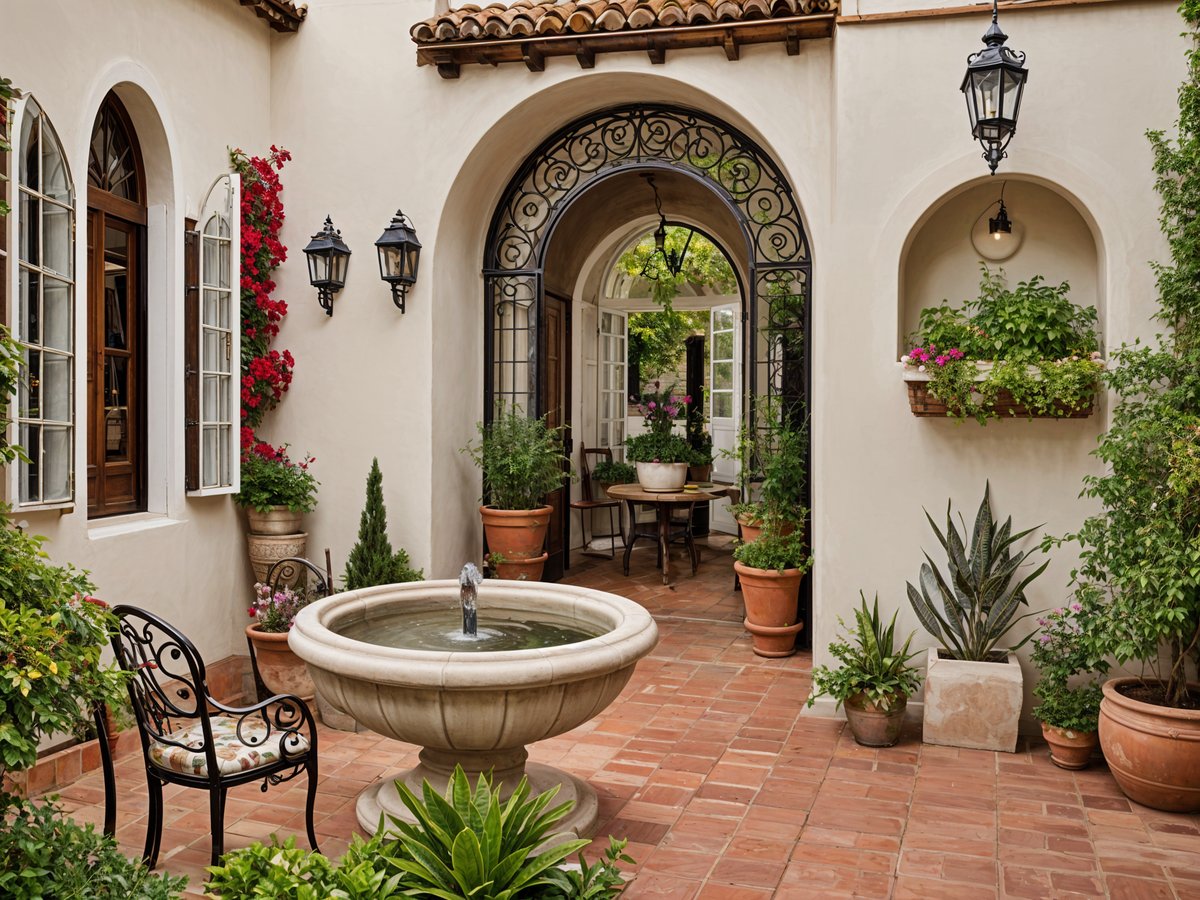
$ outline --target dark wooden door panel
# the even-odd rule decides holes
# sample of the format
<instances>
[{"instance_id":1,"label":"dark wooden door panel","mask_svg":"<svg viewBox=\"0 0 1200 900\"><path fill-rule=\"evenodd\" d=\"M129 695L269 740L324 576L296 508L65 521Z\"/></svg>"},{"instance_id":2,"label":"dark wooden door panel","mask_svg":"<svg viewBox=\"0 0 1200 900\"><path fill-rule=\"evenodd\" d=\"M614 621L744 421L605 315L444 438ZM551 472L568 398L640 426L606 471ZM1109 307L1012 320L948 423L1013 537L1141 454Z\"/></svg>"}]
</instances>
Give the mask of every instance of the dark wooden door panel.
<instances>
[{"instance_id":1,"label":"dark wooden door panel","mask_svg":"<svg viewBox=\"0 0 1200 900\"><path fill-rule=\"evenodd\" d=\"M571 304L569 298L547 293L544 299L544 321L542 355L542 408L549 426L555 428L564 428L564 439L569 452L571 382L570 377L570 314ZM553 507L547 540L548 557L543 576L545 581L557 581L561 578L568 564L569 544L569 482L564 478L564 486L549 494L546 500Z\"/></svg>"}]
</instances>

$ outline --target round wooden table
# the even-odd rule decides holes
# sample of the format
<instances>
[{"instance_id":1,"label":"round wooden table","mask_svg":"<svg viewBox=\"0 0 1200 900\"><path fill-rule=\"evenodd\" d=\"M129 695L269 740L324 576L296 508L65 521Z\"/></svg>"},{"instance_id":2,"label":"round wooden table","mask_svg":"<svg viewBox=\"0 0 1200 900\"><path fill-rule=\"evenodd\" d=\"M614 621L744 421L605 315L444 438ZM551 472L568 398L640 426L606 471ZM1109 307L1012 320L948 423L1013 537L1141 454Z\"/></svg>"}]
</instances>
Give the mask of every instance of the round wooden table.
<instances>
[{"instance_id":1,"label":"round wooden table","mask_svg":"<svg viewBox=\"0 0 1200 900\"><path fill-rule=\"evenodd\" d=\"M669 546L673 536L671 530L672 520L671 515L674 510L686 508L688 513L687 522L678 536L684 537L692 564L692 575L696 573L699 561L699 555L691 535L691 525L692 511L697 503L721 499L727 493L704 490L669 492L647 492L637 484L609 485L607 492L609 497L626 502L629 514L629 533L625 540L625 550L623 558L623 573L628 576L630 555L637 538L648 538L657 540L661 563L663 585L669 583L670 571ZM638 531L636 519L636 508L638 504L654 506L656 511L656 529L652 531Z\"/></svg>"}]
</instances>

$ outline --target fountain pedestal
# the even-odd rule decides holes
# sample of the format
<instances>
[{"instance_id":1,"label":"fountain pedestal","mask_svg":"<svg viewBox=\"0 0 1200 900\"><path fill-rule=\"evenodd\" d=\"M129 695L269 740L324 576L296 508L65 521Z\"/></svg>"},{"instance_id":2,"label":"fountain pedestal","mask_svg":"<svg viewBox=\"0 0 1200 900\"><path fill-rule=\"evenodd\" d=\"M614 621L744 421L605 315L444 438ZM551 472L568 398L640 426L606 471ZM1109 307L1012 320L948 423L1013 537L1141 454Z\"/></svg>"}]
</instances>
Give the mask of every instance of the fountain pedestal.
<instances>
[{"instance_id":1,"label":"fountain pedestal","mask_svg":"<svg viewBox=\"0 0 1200 900\"><path fill-rule=\"evenodd\" d=\"M492 771L507 795L526 773L535 794L560 784L556 804L572 799L577 805L559 827L586 836L595 825L599 808L594 790L579 777L550 766L526 761L526 745L564 733L594 718L612 702L628 682L638 661L657 643L657 627L646 609L622 597L588 589L552 584L491 580L478 587L480 631L491 621L524 621L583 630L598 636L554 646L502 651L420 650L379 644L347 637L343 631L374 638L389 632L403 636L408 626L459 608L459 582L419 582L365 589L324 598L301 611L288 638L293 651L307 662L315 684L329 702L375 732L422 747L419 766L398 774L419 797L423 778L442 794L455 765L460 763L473 782L480 772ZM394 777L367 788L359 797L356 816L364 829L373 834L383 813L412 821L394 786Z\"/></svg>"}]
</instances>

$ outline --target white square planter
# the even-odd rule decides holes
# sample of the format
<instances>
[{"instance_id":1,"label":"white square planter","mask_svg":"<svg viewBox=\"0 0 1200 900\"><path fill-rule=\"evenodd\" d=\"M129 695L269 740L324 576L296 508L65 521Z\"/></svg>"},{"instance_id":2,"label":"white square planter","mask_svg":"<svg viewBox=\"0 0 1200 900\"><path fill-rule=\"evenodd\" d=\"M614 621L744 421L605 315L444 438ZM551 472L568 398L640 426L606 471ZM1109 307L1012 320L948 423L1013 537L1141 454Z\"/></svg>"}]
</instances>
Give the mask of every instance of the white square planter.
<instances>
[{"instance_id":1,"label":"white square planter","mask_svg":"<svg viewBox=\"0 0 1200 900\"><path fill-rule=\"evenodd\" d=\"M1016 655L1008 650L1005 662L969 662L939 657L938 648L930 648L928 652L923 719L923 740L928 743L965 748L1015 752L1024 694L1022 672Z\"/></svg>"}]
</instances>

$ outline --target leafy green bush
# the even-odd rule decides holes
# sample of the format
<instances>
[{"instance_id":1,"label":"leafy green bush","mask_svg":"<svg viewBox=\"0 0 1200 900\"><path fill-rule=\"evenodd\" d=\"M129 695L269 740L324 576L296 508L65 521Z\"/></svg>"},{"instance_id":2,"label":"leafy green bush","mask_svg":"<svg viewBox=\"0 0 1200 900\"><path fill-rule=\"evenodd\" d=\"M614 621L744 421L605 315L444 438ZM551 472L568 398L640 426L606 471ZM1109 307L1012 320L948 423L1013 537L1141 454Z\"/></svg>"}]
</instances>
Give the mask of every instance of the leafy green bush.
<instances>
[{"instance_id":1,"label":"leafy green bush","mask_svg":"<svg viewBox=\"0 0 1200 900\"><path fill-rule=\"evenodd\" d=\"M971 532L958 533L948 500L946 531L942 532L927 511L925 516L948 556L949 578L944 577L927 552L920 570L920 591L911 583L906 584L909 600L923 626L957 660L986 661L993 657L996 646L1016 623L1031 614L1015 616L1021 605L1028 605L1024 592L1027 586L1048 567L1048 560L1014 585L1013 580L1032 550L1013 553L1013 546L1035 529L1012 534L1011 516L999 527L993 519L988 484ZM1028 637L1010 649L1021 647ZM971 540L969 552L966 543L968 536Z\"/></svg>"},{"instance_id":2,"label":"leafy green bush","mask_svg":"<svg viewBox=\"0 0 1200 900\"><path fill-rule=\"evenodd\" d=\"M570 460L564 452L562 429L549 427L545 418L529 418L516 406L499 411L491 424L477 423L480 441L463 448L483 473L485 499L495 508L503 510L532 510L544 505L546 495L562 486L565 478L574 476Z\"/></svg>"},{"instance_id":3,"label":"leafy green bush","mask_svg":"<svg viewBox=\"0 0 1200 900\"><path fill-rule=\"evenodd\" d=\"M366 482L366 502L361 516L357 540L348 557L343 579L343 587L346 591L381 585L417 581L423 579L423 570L413 570L407 552L403 549L394 551L388 537L387 514L382 492L382 475L377 458L373 458Z\"/></svg>"},{"instance_id":4,"label":"leafy green bush","mask_svg":"<svg viewBox=\"0 0 1200 900\"><path fill-rule=\"evenodd\" d=\"M91 596L94 587L84 574L70 566L54 566L42 548L45 538L24 533L10 518L8 507L0 505L0 711L0 767L23 769L35 764L40 736L50 733L80 732L90 726L89 707L98 702L119 702L125 678L115 666L100 666L100 652L117 625L107 605Z\"/></svg>"},{"instance_id":5,"label":"leafy green bush","mask_svg":"<svg viewBox=\"0 0 1200 900\"><path fill-rule=\"evenodd\" d=\"M0 806L4 827L0 828L0 895L11 900L163 900L180 896L187 883L187 878L151 873L140 861L127 858L119 851L115 840L97 832L92 824L81 825L64 816L60 807L52 802L40 804L0 794Z\"/></svg>"},{"instance_id":6,"label":"leafy green bush","mask_svg":"<svg viewBox=\"0 0 1200 900\"><path fill-rule=\"evenodd\" d=\"M592 471L592 476L597 482L605 484L621 484L632 483L637 480L636 468L628 463L610 460L601 460Z\"/></svg>"},{"instance_id":7,"label":"leafy green bush","mask_svg":"<svg viewBox=\"0 0 1200 900\"><path fill-rule=\"evenodd\" d=\"M227 898L258 897L309 900L335 896L356 900L397 897L490 900L610 900L620 892L622 881L617 862L634 862L624 854L625 841L611 840L603 860L590 867L582 858L578 871L564 868L563 862L589 842L571 839L541 852L536 852L553 834L553 828L570 810L572 803L549 807L558 788L533 796L524 777L508 800L501 800L489 777L481 775L473 789L461 767L457 767L443 798L426 782L419 798L402 781L395 784L402 800L416 819L416 824L395 820L368 841L356 840L336 866L318 854L296 848L294 839L265 847L259 844L225 855L220 866L212 867L209 891Z\"/></svg>"},{"instance_id":8,"label":"leafy green bush","mask_svg":"<svg viewBox=\"0 0 1200 900\"><path fill-rule=\"evenodd\" d=\"M1030 362L1088 355L1099 347L1096 332L1097 312L1094 306L1082 307L1072 303L1067 297L1070 285L1065 281L1056 286L1045 284L1041 275L1019 283L1015 289L1006 289L1003 270L994 276L983 263L979 297L970 304L971 322L977 333L974 347L981 358Z\"/></svg>"},{"instance_id":9,"label":"leafy green bush","mask_svg":"<svg viewBox=\"0 0 1200 900\"><path fill-rule=\"evenodd\" d=\"M887 627L883 626L879 611L877 594L872 608L867 607L864 595L860 591L861 607L855 611L855 624L848 637L840 636L828 649L841 665L836 669L818 665L812 672L814 690L806 704L811 707L817 698L827 695L833 697L839 706L849 698L862 694L881 711L889 711L896 701L914 693L920 685L920 670L908 664L917 653L908 651L915 632L911 632L900 649L895 647L895 611ZM839 618L839 623L846 629L846 623Z\"/></svg>"},{"instance_id":10,"label":"leafy green bush","mask_svg":"<svg viewBox=\"0 0 1200 900\"><path fill-rule=\"evenodd\" d=\"M293 512L311 513L315 507L318 482L308 469L314 458L309 456L298 462L292 461L287 455L287 445L276 448L260 441L254 448L244 453L241 462L240 489L234 496L234 502L239 506L252 508L263 514L273 507L282 506Z\"/></svg>"},{"instance_id":11,"label":"leafy green bush","mask_svg":"<svg viewBox=\"0 0 1200 900\"><path fill-rule=\"evenodd\" d=\"M763 535L753 542L739 544L733 554L736 561L753 568L782 572L786 570L799 569L806 573L812 566L813 559L808 553L801 532L794 531L786 535L774 534L765 530Z\"/></svg>"},{"instance_id":12,"label":"leafy green bush","mask_svg":"<svg viewBox=\"0 0 1200 900\"><path fill-rule=\"evenodd\" d=\"M697 455L684 436L672 433L647 432L626 438L626 459L631 463L642 462L679 463L696 464Z\"/></svg>"}]
</instances>

